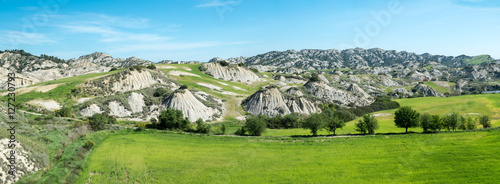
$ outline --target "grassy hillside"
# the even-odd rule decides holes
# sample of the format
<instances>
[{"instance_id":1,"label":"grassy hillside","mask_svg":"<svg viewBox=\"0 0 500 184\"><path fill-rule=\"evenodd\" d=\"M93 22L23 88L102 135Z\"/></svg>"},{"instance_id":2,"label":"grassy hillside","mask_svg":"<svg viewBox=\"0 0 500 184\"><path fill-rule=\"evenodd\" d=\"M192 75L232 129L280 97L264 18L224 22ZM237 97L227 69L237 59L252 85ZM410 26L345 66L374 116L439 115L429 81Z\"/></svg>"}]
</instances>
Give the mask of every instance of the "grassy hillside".
<instances>
[{"instance_id":1,"label":"grassy hillside","mask_svg":"<svg viewBox=\"0 0 500 184\"><path fill-rule=\"evenodd\" d=\"M475 56L471 59L467 59L466 58L465 63L472 64L476 65L479 64L486 62L489 62L493 60L488 59L488 55L478 55L480 56Z\"/></svg>"},{"instance_id":2,"label":"grassy hillside","mask_svg":"<svg viewBox=\"0 0 500 184\"><path fill-rule=\"evenodd\" d=\"M432 97L414 98L400 99L394 100L400 103L401 106L409 106L421 113L437 114L440 115L447 114L454 112L464 115L470 114L473 115L481 114L491 116L493 126L500 126L500 95L496 94L482 94L478 95L471 95L448 97ZM394 123L394 113L396 109L391 110L381 111L375 113L379 122L379 128L375 133L403 133L406 131L402 128L397 128ZM301 129L268 129L262 136L281 136L304 135L312 135L309 130ZM355 128L354 124L359 121L360 117L358 119L348 122L344 128L335 132L338 134L356 134ZM409 131L416 132L423 132L422 128L410 128ZM324 130L323 130L318 133L320 135L329 135L332 134Z\"/></svg>"},{"instance_id":3,"label":"grassy hillside","mask_svg":"<svg viewBox=\"0 0 500 184\"><path fill-rule=\"evenodd\" d=\"M156 132L141 134L124 134L111 136L92 151L87 166L78 178L77 183L157 183L303 183L363 183L369 181L373 183L443 182L448 183L493 183L498 181L500 159L499 150L500 129L487 131L433 134L386 135L337 138L271 138L231 137L167 134Z\"/></svg>"}]
</instances>

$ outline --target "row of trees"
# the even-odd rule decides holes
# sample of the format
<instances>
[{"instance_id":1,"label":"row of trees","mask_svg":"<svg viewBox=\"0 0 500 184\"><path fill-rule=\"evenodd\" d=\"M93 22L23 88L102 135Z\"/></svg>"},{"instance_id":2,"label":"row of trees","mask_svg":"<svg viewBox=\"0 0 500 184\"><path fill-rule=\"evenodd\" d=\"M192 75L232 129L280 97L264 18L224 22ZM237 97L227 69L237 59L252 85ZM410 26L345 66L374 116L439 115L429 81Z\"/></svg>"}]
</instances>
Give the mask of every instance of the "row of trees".
<instances>
[{"instance_id":1,"label":"row of trees","mask_svg":"<svg viewBox=\"0 0 500 184\"><path fill-rule=\"evenodd\" d=\"M469 115L465 116L462 116L454 112L446 115L431 115L427 113L421 114L411 108L406 106L407 107L402 107L395 112L395 117L394 121L397 127L404 128L406 129L406 133L408 132L408 128L422 127L424 132L437 132L443 129L451 130L455 131L457 129L465 130L469 130L476 129L479 123L483 128L487 128L491 127L491 121L487 115L480 116L478 117Z\"/></svg>"},{"instance_id":2,"label":"row of trees","mask_svg":"<svg viewBox=\"0 0 500 184\"><path fill-rule=\"evenodd\" d=\"M194 128L188 118L184 116L182 111L180 110L170 108L161 112L157 119L155 118L151 118L151 124L147 124L145 128L150 128L162 130L179 130L189 132L205 133L208 134L211 129L211 125L207 124L200 118L195 123L197 128Z\"/></svg>"}]
</instances>

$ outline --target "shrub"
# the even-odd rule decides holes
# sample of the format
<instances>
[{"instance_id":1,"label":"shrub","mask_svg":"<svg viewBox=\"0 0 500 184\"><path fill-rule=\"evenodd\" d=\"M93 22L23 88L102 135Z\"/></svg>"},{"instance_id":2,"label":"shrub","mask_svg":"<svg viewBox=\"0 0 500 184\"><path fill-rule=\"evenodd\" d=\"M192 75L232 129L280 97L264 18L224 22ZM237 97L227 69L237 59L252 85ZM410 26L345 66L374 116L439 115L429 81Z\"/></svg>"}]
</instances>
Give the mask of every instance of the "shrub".
<instances>
[{"instance_id":1,"label":"shrub","mask_svg":"<svg viewBox=\"0 0 500 184\"><path fill-rule=\"evenodd\" d=\"M143 131L146 127L146 123L142 122L140 122L137 126L136 131Z\"/></svg>"},{"instance_id":2,"label":"shrub","mask_svg":"<svg viewBox=\"0 0 500 184\"><path fill-rule=\"evenodd\" d=\"M368 133L370 134L374 134L377 129L379 128L377 119L373 115L365 114L359 122L355 124L355 130L359 132L364 134Z\"/></svg>"},{"instance_id":3,"label":"shrub","mask_svg":"<svg viewBox=\"0 0 500 184\"><path fill-rule=\"evenodd\" d=\"M442 123L439 115L432 115L431 118L430 127L429 125L429 130L434 131L432 132L440 131L442 127Z\"/></svg>"},{"instance_id":4,"label":"shrub","mask_svg":"<svg viewBox=\"0 0 500 184\"><path fill-rule=\"evenodd\" d=\"M84 144L84 146L83 147L88 150L89 150L96 144L91 140L87 140Z\"/></svg>"},{"instance_id":5,"label":"shrub","mask_svg":"<svg viewBox=\"0 0 500 184\"><path fill-rule=\"evenodd\" d=\"M156 127L157 121L157 119L153 117L149 119L151 120L150 121L153 127Z\"/></svg>"},{"instance_id":6,"label":"shrub","mask_svg":"<svg viewBox=\"0 0 500 184\"><path fill-rule=\"evenodd\" d=\"M247 118L244 126L244 130L248 132L248 135L253 136L259 136L266 130L267 124L266 122L267 120L266 116L260 115L258 116L251 116Z\"/></svg>"},{"instance_id":7,"label":"shrub","mask_svg":"<svg viewBox=\"0 0 500 184\"><path fill-rule=\"evenodd\" d=\"M352 120L356 119L356 115L348 111L344 110L339 110L335 111L335 116L337 116L337 117L345 122L348 122Z\"/></svg>"},{"instance_id":8,"label":"shrub","mask_svg":"<svg viewBox=\"0 0 500 184\"><path fill-rule=\"evenodd\" d=\"M115 71L119 69L115 67L114 67L110 69L110 73L112 71Z\"/></svg>"},{"instance_id":9,"label":"shrub","mask_svg":"<svg viewBox=\"0 0 500 184\"><path fill-rule=\"evenodd\" d=\"M475 118L469 115L467 116L460 116L460 120L458 128L464 130L472 130L477 128L477 126Z\"/></svg>"},{"instance_id":10,"label":"shrub","mask_svg":"<svg viewBox=\"0 0 500 184\"><path fill-rule=\"evenodd\" d=\"M229 66L229 63L228 62L224 60L220 60L219 63L220 65L226 67L224 66Z\"/></svg>"},{"instance_id":11,"label":"shrub","mask_svg":"<svg viewBox=\"0 0 500 184\"><path fill-rule=\"evenodd\" d=\"M259 73L259 71L255 68L252 68L248 69L255 73Z\"/></svg>"},{"instance_id":12,"label":"shrub","mask_svg":"<svg viewBox=\"0 0 500 184\"><path fill-rule=\"evenodd\" d=\"M310 80L310 81L315 82L319 82L320 81L319 76L319 75L315 73L311 75Z\"/></svg>"},{"instance_id":13,"label":"shrub","mask_svg":"<svg viewBox=\"0 0 500 184\"><path fill-rule=\"evenodd\" d=\"M95 131L103 130L104 129L106 124L114 124L117 122L115 118L114 117L104 113L102 114L97 114L97 113L92 116L88 118L89 123L92 129Z\"/></svg>"},{"instance_id":14,"label":"shrub","mask_svg":"<svg viewBox=\"0 0 500 184\"><path fill-rule=\"evenodd\" d=\"M241 135L242 136L246 134L246 130L244 126L238 129L237 130L235 133L235 135Z\"/></svg>"},{"instance_id":15,"label":"shrub","mask_svg":"<svg viewBox=\"0 0 500 184\"><path fill-rule=\"evenodd\" d=\"M442 119L442 121L443 127L447 128L448 131L453 130L454 132L460 123L460 117L457 113L453 112L448 115L445 115Z\"/></svg>"},{"instance_id":16,"label":"shrub","mask_svg":"<svg viewBox=\"0 0 500 184\"><path fill-rule=\"evenodd\" d=\"M189 130L189 125L190 123L188 119L184 118L183 111L170 108L169 109L162 111L158 117L159 123L157 127L162 130L167 129L172 130L176 129L181 130Z\"/></svg>"},{"instance_id":17,"label":"shrub","mask_svg":"<svg viewBox=\"0 0 500 184\"><path fill-rule=\"evenodd\" d=\"M482 128L487 128L491 127L491 122L488 116L486 115L481 116L479 118L479 123L484 127Z\"/></svg>"},{"instance_id":18,"label":"shrub","mask_svg":"<svg viewBox=\"0 0 500 184\"><path fill-rule=\"evenodd\" d=\"M211 126L209 124L205 124L203 120L200 118L196 121L197 127L196 132L201 133L209 134L208 133L210 132Z\"/></svg>"},{"instance_id":19,"label":"shrub","mask_svg":"<svg viewBox=\"0 0 500 184\"><path fill-rule=\"evenodd\" d=\"M223 123L220 129L222 134L222 135L226 134L226 125L224 124Z\"/></svg>"},{"instance_id":20,"label":"shrub","mask_svg":"<svg viewBox=\"0 0 500 184\"><path fill-rule=\"evenodd\" d=\"M326 123L323 115L316 113L314 113L304 120L303 124L303 128L311 130L311 133L315 136L316 136L318 131L323 128L325 127Z\"/></svg>"},{"instance_id":21,"label":"shrub","mask_svg":"<svg viewBox=\"0 0 500 184\"><path fill-rule=\"evenodd\" d=\"M417 127L419 124L419 113L408 106L404 106L406 107L402 107L395 112L395 114L394 121L397 127L406 129L406 133L408 132L408 128Z\"/></svg>"},{"instance_id":22,"label":"shrub","mask_svg":"<svg viewBox=\"0 0 500 184\"><path fill-rule=\"evenodd\" d=\"M188 89L188 86L186 85L181 85L179 89L183 90L184 89Z\"/></svg>"},{"instance_id":23,"label":"shrub","mask_svg":"<svg viewBox=\"0 0 500 184\"><path fill-rule=\"evenodd\" d=\"M420 124L423 129L424 132L428 132L431 128L432 124L431 116L427 113L424 113L420 118Z\"/></svg>"},{"instance_id":24,"label":"shrub","mask_svg":"<svg viewBox=\"0 0 500 184\"><path fill-rule=\"evenodd\" d=\"M245 64L243 63L238 63L238 66L241 67L245 67Z\"/></svg>"},{"instance_id":25,"label":"shrub","mask_svg":"<svg viewBox=\"0 0 500 184\"><path fill-rule=\"evenodd\" d=\"M168 93L168 90L165 88L157 88L154 93L153 96L155 97L159 97L163 96Z\"/></svg>"},{"instance_id":26,"label":"shrub","mask_svg":"<svg viewBox=\"0 0 500 184\"><path fill-rule=\"evenodd\" d=\"M148 69L155 70L156 68L157 67L153 64L151 64L147 66Z\"/></svg>"},{"instance_id":27,"label":"shrub","mask_svg":"<svg viewBox=\"0 0 500 184\"><path fill-rule=\"evenodd\" d=\"M71 116L73 113L73 109L71 107L65 106L64 107L57 111L55 111L55 116L58 117L71 117Z\"/></svg>"}]
</instances>

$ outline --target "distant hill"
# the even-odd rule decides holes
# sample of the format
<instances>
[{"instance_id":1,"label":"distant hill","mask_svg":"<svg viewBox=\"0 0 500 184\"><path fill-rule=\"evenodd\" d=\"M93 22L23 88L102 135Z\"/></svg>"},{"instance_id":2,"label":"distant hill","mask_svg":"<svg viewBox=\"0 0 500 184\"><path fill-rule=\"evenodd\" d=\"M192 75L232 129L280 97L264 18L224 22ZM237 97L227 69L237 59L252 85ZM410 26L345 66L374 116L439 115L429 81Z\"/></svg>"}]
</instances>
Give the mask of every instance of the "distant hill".
<instances>
[{"instance_id":1,"label":"distant hill","mask_svg":"<svg viewBox=\"0 0 500 184\"><path fill-rule=\"evenodd\" d=\"M332 49L328 50L312 49L305 49L298 51L294 50L280 51L273 51L250 57L239 57L226 59L230 63L243 63L246 65L269 65L283 68L294 67L310 70L321 69L349 68L391 66L395 64L399 64L405 66L425 66L431 63L436 63L448 67L462 67L471 64L478 64L494 60L491 56L487 55L475 56L468 56L464 55L456 56L432 55L427 53L419 54L404 51L386 50L377 48L369 49L356 48L352 49L340 50ZM215 58L210 61L219 60Z\"/></svg>"}]
</instances>

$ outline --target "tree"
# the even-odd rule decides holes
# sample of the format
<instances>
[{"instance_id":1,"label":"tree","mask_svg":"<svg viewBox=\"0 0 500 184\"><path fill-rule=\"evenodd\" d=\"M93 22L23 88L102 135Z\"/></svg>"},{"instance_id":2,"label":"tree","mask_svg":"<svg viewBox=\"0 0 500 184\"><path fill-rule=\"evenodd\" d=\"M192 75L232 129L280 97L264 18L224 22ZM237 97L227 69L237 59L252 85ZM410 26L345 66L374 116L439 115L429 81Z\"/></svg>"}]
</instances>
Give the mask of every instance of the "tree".
<instances>
[{"instance_id":1,"label":"tree","mask_svg":"<svg viewBox=\"0 0 500 184\"><path fill-rule=\"evenodd\" d=\"M261 135L266 129L267 125L266 120L267 122L267 117L263 115L260 115L256 116L252 116L246 119L246 121L244 127L244 132L246 131L251 136L261 136Z\"/></svg>"},{"instance_id":2,"label":"tree","mask_svg":"<svg viewBox=\"0 0 500 184\"><path fill-rule=\"evenodd\" d=\"M156 68L157 67L153 64L151 64L147 66L148 69L155 70Z\"/></svg>"},{"instance_id":3,"label":"tree","mask_svg":"<svg viewBox=\"0 0 500 184\"><path fill-rule=\"evenodd\" d=\"M203 119L199 118L196 122L197 126L196 132L201 133L209 134L208 133L210 132L211 126L212 125L206 124L204 123Z\"/></svg>"},{"instance_id":4,"label":"tree","mask_svg":"<svg viewBox=\"0 0 500 184\"><path fill-rule=\"evenodd\" d=\"M88 118L89 123L91 127L94 131L102 130L104 129L106 124L114 124L117 122L115 118L112 116L107 115L109 114L99 114L97 113L92 116Z\"/></svg>"},{"instance_id":5,"label":"tree","mask_svg":"<svg viewBox=\"0 0 500 184\"><path fill-rule=\"evenodd\" d=\"M429 132L430 128L431 130L432 124L432 120L431 115L427 114L429 113L424 113L420 118L420 124L423 129L424 132Z\"/></svg>"},{"instance_id":6,"label":"tree","mask_svg":"<svg viewBox=\"0 0 500 184\"><path fill-rule=\"evenodd\" d=\"M442 127L442 125L441 120L439 115L432 115L431 118L431 122L429 128L429 129L433 131L433 132L440 131L440 130Z\"/></svg>"},{"instance_id":7,"label":"tree","mask_svg":"<svg viewBox=\"0 0 500 184\"><path fill-rule=\"evenodd\" d=\"M169 109L162 111L158 117L159 122L158 127L158 129L167 129L172 130L176 129L183 130L188 130L190 122L187 118L184 118L182 110L178 110L170 108Z\"/></svg>"},{"instance_id":8,"label":"tree","mask_svg":"<svg viewBox=\"0 0 500 184\"><path fill-rule=\"evenodd\" d=\"M406 129L406 133L408 133L408 128L417 127L419 124L419 113L408 106L406 106L398 109L395 113L395 119L394 121L397 127Z\"/></svg>"},{"instance_id":9,"label":"tree","mask_svg":"<svg viewBox=\"0 0 500 184\"><path fill-rule=\"evenodd\" d=\"M445 115L442 120L443 124L443 126L447 128L448 131L452 130L455 131L455 130L458 126L460 122L460 117L457 113L453 112L448 115Z\"/></svg>"},{"instance_id":10,"label":"tree","mask_svg":"<svg viewBox=\"0 0 500 184\"><path fill-rule=\"evenodd\" d=\"M335 111L332 109L327 109L321 114L323 114L326 122L326 127L328 131L333 132L333 135L336 135L336 129L344 127L346 123L335 115Z\"/></svg>"},{"instance_id":11,"label":"tree","mask_svg":"<svg viewBox=\"0 0 500 184\"><path fill-rule=\"evenodd\" d=\"M55 116L58 117L69 117L73 114L73 110L72 108L68 106L65 106L60 109L61 110L56 111Z\"/></svg>"},{"instance_id":12,"label":"tree","mask_svg":"<svg viewBox=\"0 0 500 184\"><path fill-rule=\"evenodd\" d=\"M482 128L487 128L491 127L491 122L488 116L486 115L481 116L479 118L479 123L484 127Z\"/></svg>"},{"instance_id":13,"label":"tree","mask_svg":"<svg viewBox=\"0 0 500 184\"><path fill-rule=\"evenodd\" d=\"M377 129L379 128L377 119L373 115L365 114L359 122L354 125L356 126L355 130L359 132L364 134L368 133L370 134L374 134Z\"/></svg>"},{"instance_id":14,"label":"tree","mask_svg":"<svg viewBox=\"0 0 500 184\"><path fill-rule=\"evenodd\" d=\"M226 125L224 124L222 124L221 129L220 127L221 132L223 135L226 134Z\"/></svg>"},{"instance_id":15,"label":"tree","mask_svg":"<svg viewBox=\"0 0 500 184\"><path fill-rule=\"evenodd\" d=\"M303 124L303 128L306 129L310 129L312 134L315 136L317 136L317 132L321 129L325 127L326 123L323 115L317 113L313 113L307 118L305 120Z\"/></svg>"},{"instance_id":16,"label":"tree","mask_svg":"<svg viewBox=\"0 0 500 184\"><path fill-rule=\"evenodd\" d=\"M458 128L464 130L472 130L477 128L476 119L473 117L469 115L467 116L460 116L460 120Z\"/></svg>"}]
</instances>

